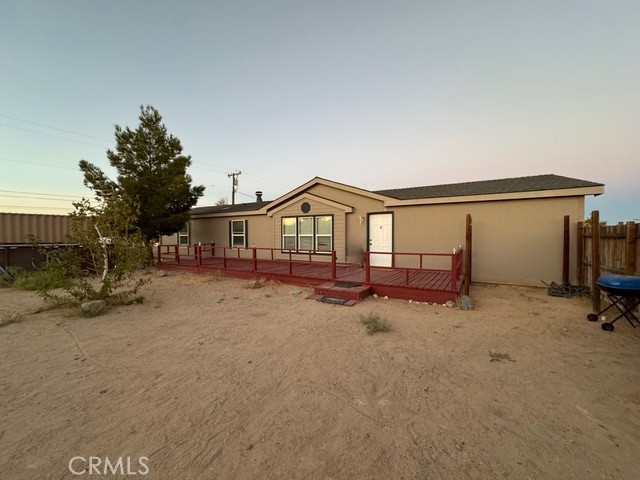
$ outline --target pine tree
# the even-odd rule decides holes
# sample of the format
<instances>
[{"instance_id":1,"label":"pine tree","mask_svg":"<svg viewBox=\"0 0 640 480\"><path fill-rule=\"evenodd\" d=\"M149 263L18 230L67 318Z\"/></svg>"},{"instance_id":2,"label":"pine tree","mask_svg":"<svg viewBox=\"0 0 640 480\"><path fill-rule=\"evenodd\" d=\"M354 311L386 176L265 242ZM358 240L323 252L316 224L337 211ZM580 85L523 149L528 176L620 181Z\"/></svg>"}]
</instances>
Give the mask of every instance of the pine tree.
<instances>
[{"instance_id":1,"label":"pine tree","mask_svg":"<svg viewBox=\"0 0 640 480\"><path fill-rule=\"evenodd\" d=\"M195 205L204 192L204 186L192 186L192 177L185 172L191 164L191 157L182 153L182 146L179 139L168 133L160 114L153 106L140 106L139 126L134 130L115 125L115 134L116 144L115 151L107 150L107 157L110 163L118 172L117 182L110 179L101 169L85 160L80 161L80 168L84 175L84 184L95 191L97 196L108 203L111 196L117 196L118 200L127 203L135 212L135 224L144 238L148 242L162 235L170 235L180 230L189 219L188 211Z\"/></svg>"}]
</instances>

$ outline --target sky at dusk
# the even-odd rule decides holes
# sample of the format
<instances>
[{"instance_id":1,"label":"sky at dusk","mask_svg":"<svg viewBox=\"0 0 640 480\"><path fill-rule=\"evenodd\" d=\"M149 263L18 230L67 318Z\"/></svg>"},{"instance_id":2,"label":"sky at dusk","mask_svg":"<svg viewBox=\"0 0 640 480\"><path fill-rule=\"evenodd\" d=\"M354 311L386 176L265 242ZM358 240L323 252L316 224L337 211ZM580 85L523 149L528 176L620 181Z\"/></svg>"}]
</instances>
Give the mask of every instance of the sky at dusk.
<instances>
[{"instance_id":1,"label":"sky at dusk","mask_svg":"<svg viewBox=\"0 0 640 480\"><path fill-rule=\"evenodd\" d=\"M114 146L114 125L137 127L140 104L157 107L170 133L178 137L193 163L189 170L195 183L207 186L199 205L210 205L222 197L230 198L231 182L226 173L240 169L238 202L252 201L257 189L270 201L317 176L372 190L429 185L552 173L606 184L604 196L587 198L586 210L598 209L609 223L640 218L640 2L635 1L324 1L85 1L34 1L0 2L0 211L67 213L71 200L92 195L83 185L77 162L87 159L115 177L104 152Z\"/></svg>"}]
</instances>

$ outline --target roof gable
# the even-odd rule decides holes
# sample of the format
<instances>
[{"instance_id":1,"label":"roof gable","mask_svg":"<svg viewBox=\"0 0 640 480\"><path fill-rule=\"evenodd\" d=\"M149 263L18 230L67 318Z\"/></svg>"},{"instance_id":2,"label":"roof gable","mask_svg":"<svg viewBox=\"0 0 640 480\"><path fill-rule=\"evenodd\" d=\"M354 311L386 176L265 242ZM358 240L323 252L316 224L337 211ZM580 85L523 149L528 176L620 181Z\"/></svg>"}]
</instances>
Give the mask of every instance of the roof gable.
<instances>
[{"instance_id":1,"label":"roof gable","mask_svg":"<svg viewBox=\"0 0 640 480\"><path fill-rule=\"evenodd\" d=\"M316 177L311 180L271 202L267 208L268 211L274 208L296 196L313 186L319 184L329 186L341 190L367 197L383 201L389 198L378 193L344 184L319 177Z\"/></svg>"},{"instance_id":2,"label":"roof gable","mask_svg":"<svg viewBox=\"0 0 640 480\"><path fill-rule=\"evenodd\" d=\"M298 196L294 197L274 208L269 210L267 214L269 216L273 216L277 212L290 206L300 201L307 200L313 200L325 205L331 206L347 213L352 213L354 207L347 205L306 192L304 192Z\"/></svg>"}]
</instances>

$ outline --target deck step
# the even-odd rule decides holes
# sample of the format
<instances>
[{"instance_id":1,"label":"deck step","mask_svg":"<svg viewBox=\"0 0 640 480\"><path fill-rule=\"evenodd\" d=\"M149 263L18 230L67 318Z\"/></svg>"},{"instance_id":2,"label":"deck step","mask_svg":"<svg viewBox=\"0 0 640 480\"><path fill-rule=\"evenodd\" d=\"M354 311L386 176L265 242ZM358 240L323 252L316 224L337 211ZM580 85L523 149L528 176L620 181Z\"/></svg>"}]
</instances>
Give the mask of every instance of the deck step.
<instances>
[{"instance_id":1,"label":"deck step","mask_svg":"<svg viewBox=\"0 0 640 480\"><path fill-rule=\"evenodd\" d=\"M331 299L339 299L350 300L355 303L364 299L370 295L370 286L366 286L359 283L351 282L329 282L318 285L314 287L314 294Z\"/></svg>"},{"instance_id":2,"label":"deck step","mask_svg":"<svg viewBox=\"0 0 640 480\"><path fill-rule=\"evenodd\" d=\"M352 306L359 302L358 301L350 299L343 298L331 297L323 295L312 294L305 298L308 299L314 300L325 303L332 304L347 306Z\"/></svg>"}]
</instances>

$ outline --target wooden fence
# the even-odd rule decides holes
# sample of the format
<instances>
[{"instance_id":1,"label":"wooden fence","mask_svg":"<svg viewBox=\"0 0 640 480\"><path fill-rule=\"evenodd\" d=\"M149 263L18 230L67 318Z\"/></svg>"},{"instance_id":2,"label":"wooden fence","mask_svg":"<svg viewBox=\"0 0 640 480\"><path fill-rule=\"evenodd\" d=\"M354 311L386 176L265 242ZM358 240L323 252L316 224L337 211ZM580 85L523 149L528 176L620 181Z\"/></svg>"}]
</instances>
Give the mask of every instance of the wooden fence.
<instances>
[{"instance_id":1,"label":"wooden fence","mask_svg":"<svg viewBox=\"0 0 640 480\"><path fill-rule=\"evenodd\" d=\"M599 211L592 211L592 225L586 225L582 222L578 222L577 274L579 284L591 285L593 293L593 307L595 311L601 310L601 292L595 282L601 274L611 274L636 275L640 274L640 224L633 222L621 223L611 226L600 226Z\"/></svg>"}]
</instances>

